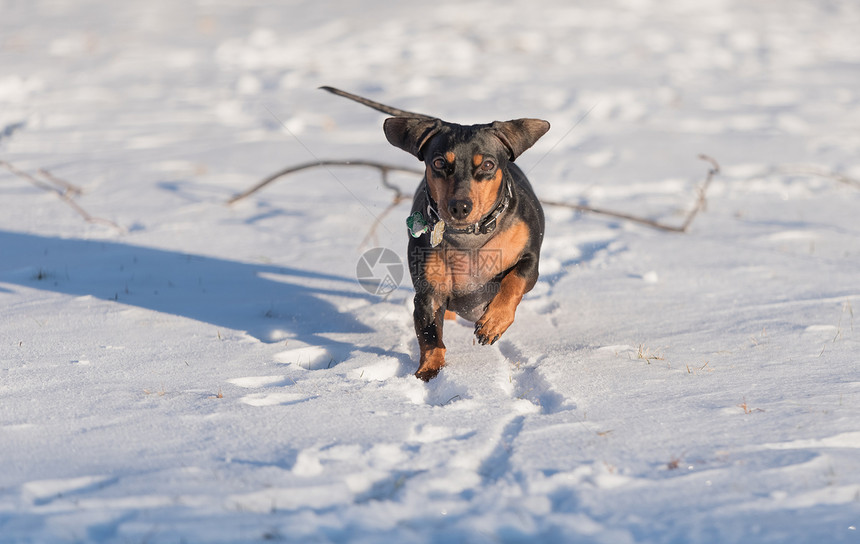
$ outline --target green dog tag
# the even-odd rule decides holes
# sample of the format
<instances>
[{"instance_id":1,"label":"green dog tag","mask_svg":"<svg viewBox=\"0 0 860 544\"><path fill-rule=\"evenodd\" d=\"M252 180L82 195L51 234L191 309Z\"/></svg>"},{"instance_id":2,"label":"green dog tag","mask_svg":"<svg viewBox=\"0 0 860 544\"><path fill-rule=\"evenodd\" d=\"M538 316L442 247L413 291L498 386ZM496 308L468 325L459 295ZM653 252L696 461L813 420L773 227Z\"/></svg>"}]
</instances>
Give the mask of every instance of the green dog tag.
<instances>
[{"instance_id":1,"label":"green dog tag","mask_svg":"<svg viewBox=\"0 0 860 544\"><path fill-rule=\"evenodd\" d=\"M416 211L405 220L409 231L412 237L417 238L430 230L428 225L421 213Z\"/></svg>"}]
</instances>

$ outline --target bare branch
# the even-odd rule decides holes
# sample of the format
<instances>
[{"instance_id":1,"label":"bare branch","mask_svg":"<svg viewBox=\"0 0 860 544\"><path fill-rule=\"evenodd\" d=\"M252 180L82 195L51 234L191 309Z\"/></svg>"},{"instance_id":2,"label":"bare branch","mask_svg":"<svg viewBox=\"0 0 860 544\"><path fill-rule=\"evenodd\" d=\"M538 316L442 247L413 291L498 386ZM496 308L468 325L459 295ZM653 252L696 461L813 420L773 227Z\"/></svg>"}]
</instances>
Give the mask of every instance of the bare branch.
<instances>
[{"instance_id":1,"label":"bare branch","mask_svg":"<svg viewBox=\"0 0 860 544\"><path fill-rule=\"evenodd\" d=\"M860 180L843 175L833 171L828 170L812 165L787 165L777 169L784 174L794 174L798 175L820 177L830 179L852 186L856 188L860 188Z\"/></svg>"},{"instance_id":2,"label":"bare branch","mask_svg":"<svg viewBox=\"0 0 860 544\"><path fill-rule=\"evenodd\" d=\"M19 169L6 161L0 160L0 166L3 166L13 174L29 182L40 189L56 194L59 198L65 202L88 222L107 225L124 233L124 229L112 221L90 215L87 211L74 201L70 194L79 195L82 193L81 189L69 183L54 176L45 170L40 170L37 172L51 183L46 183L38 179L30 174Z\"/></svg>"},{"instance_id":3,"label":"bare branch","mask_svg":"<svg viewBox=\"0 0 860 544\"><path fill-rule=\"evenodd\" d=\"M687 232L694 219L706 206L706 193L714 177L720 170L718 163L712 158L703 154L698 158L710 163L711 167L703 184L699 187L696 205L687 215L683 223L679 226L669 225L653 220L624 213L601 209L588 206L554 201L541 200L542 204L560 207L622 219L666 231L682 233Z\"/></svg>"},{"instance_id":4,"label":"bare branch","mask_svg":"<svg viewBox=\"0 0 860 544\"><path fill-rule=\"evenodd\" d=\"M406 168L401 166L362 160L342 161L344 160L322 160L302 164L286 168L267 177L249 189L232 197L227 203L232 204L258 191L281 177L304 170L313 168L333 166L360 166L376 168L381 172L383 185L387 188L395 192L396 197L400 197L404 195L399 188L389 183L387 176L388 172L402 172L420 175L424 172L414 169Z\"/></svg>"},{"instance_id":5,"label":"bare branch","mask_svg":"<svg viewBox=\"0 0 860 544\"><path fill-rule=\"evenodd\" d=\"M408 198L399 188L388 181L388 173L394 171L422 175L423 171L373 161L357 160L353 161L323 160L286 168L269 176L254 186L230 199L227 204L231 204L256 192L281 177L304 170L312 168L334 166L360 166L376 168L380 171L383 185L394 192L392 203L377 217L361 244L362 246L375 235L375 231L383 218L395 207ZM720 170L718 163L711 157L703 154L698 157L709 163L711 167L703 184L699 187L696 205L687 215L681 226L667 225L661 222L624 213L584 205L548 200L539 200L543 205L562 207L578 211L613 217L641 224L664 231L683 233L687 231L695 218L706 206L706 193L714 177Z\"/></svg>"},{"instance_id":6,"label":"bare branch","mask_svg":"<svg viewBox=\"0 0 860 544\"><path fill-rule=\"evenodd\" d=\"M584 205L570 203L557 201L541 200L540 202L545 205L565 208L587 213L591 213L631 221L661 230L676 232L685 232L686 228L663 224L657 221L620 212L611 211Z\"/></svg>"},{"instance_id":7,"label":"bare branch","mask_svg":"<svg viewBox=\"0 0 860 544\"><path fill-rule=\"evenodd\" d=\"M360 244L359 248L365 247L369 240L374 239L375 241L375 233L379 225L382 221L395 207L408 198L406 195L396 195L393 200L386 209L377 216L365 237Z\"/></svg>"},{"instance_id":8,"label":"bare branch","mask_svg":"<svg viewBox=\"0 0 860 544\"><path fill-rule=\"evenodd\" d=\"M20 170L10 163L0 160L0 164L13 174L29 182L40 189L51 192L58 192L56 188L39 180L28 173Z\"/></svg>"},{"instance_id":9,"label":"bare branch","mask_svg":"<svg viewBox=\"0 0 860 544\"><path fill-rule=\"evenodd\" d=\"M720 173L720 167L716 160L709 156L701 153L698 158L709 163L711 167L708 172L705 180L698 190L698 197L696 205L688 215L682 226L681 231L686 232L699 212L703 211L706 207L706 194L709 187L713 180L714 176Z\"/></svg>"},{"instance_id":10,"label":"bare branch","mask_svg":"<svg viewBox=\"0 0 860 544\"><path fill-rule=\"evenodd\" d=\"M40 169L36 172L59 188L62 188L65 194L72 194L75 196L79 196L83 194L83 190L81 188L53 175L52 173L44 169Z\"/></svg>"}]
</instances>

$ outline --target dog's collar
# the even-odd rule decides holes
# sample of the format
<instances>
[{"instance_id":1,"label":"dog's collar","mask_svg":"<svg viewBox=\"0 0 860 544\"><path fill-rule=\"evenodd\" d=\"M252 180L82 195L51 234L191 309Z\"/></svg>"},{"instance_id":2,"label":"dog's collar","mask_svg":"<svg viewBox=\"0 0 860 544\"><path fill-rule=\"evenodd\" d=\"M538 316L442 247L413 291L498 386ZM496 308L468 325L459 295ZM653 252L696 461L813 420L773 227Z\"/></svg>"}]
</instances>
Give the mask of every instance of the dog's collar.
<instances>
[{"instance_id":1,"label":"dog's collar","mask_svg":"<svg viewBox=\"0 0 860 544\"><path fill-rule=\"evenodd\" d=\"M505 183L505 188L503 194L492 211L479 221L463 228L454 228L445 224L444 232L455 234L468 234L481 235L490 233L494 231L498 224L498 218L508 207L513 197L511 183L508 178ZM425 183L425 192L427 200L426 214L428 227L432 230L441 219L438 209L437 204L430 194L428 186Z\"/></svg>"}]
</instances>

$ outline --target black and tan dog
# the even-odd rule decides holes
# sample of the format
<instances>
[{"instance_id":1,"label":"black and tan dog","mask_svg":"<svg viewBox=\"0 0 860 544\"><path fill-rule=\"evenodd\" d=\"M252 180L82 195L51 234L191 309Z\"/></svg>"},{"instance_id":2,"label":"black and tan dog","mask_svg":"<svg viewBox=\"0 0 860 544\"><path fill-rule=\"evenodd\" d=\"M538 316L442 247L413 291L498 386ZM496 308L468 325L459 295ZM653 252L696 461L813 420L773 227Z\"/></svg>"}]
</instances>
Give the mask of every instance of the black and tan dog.
<instances>
[{"instance_id":1,"label":"black and tan dog","mask_svg":"<svg viewBox=\"0 0 860 544\"><path fill-rule=\"evenodd\" d=\"M443 320L458 315L475 323L475 334L480 344L494 344L513 322L518 304L537 281L539 257L545 222L542 209L526 177L513 161L548 131L550 123L536 119L522 119L467 126L445 122L440 119L397 109L330 87L322 88L393 116L384 121L384 131L389 143L410 153L425 163L426 173L415 194L411 216L406 220L411 234L408 251L409 267L416 293L414 301L414 324L420 348L420 365L415 375L426 382L436 376L445 362L445 347L442 341Z\"/></svg>"}]
</instances>

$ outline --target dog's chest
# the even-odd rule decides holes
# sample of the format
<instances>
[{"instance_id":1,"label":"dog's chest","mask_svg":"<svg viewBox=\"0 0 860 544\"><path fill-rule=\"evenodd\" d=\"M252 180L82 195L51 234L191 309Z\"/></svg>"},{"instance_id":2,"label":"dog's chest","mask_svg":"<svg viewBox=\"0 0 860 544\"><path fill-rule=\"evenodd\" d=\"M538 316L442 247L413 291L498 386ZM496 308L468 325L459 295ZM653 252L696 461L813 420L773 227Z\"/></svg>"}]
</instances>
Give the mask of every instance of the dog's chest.
<instances>
[{"instance_id":1,"label":"dog's chest","mask_svg":"<svg viewBox=\"0 0 860 544\"><path fill-rule=\"evenodd\" d=\"M425 279L434 290L451 294L465 294L485 289L499 274L512 267L520 258L530 235L528 227L524 221L516 221L504 230L495 234L482 246L474 248L461 248L445 243L432 250L425 262Z\"/></svg>"}]
</instances>

